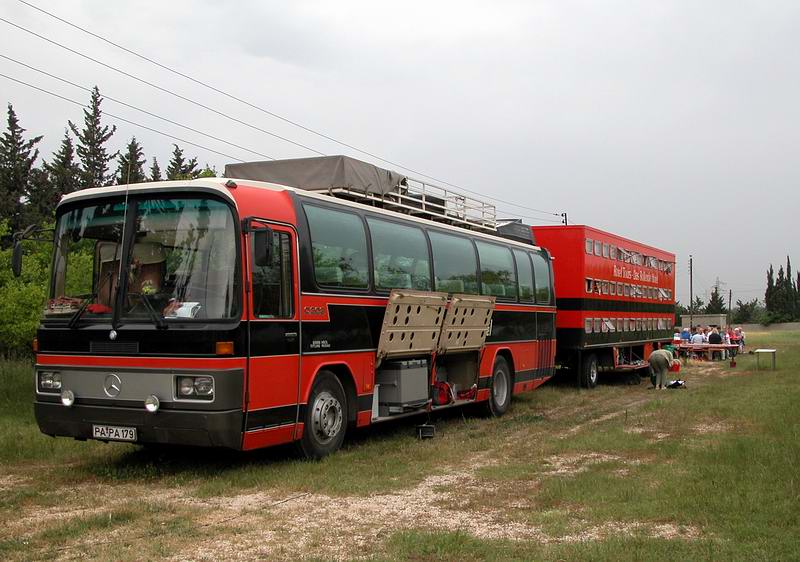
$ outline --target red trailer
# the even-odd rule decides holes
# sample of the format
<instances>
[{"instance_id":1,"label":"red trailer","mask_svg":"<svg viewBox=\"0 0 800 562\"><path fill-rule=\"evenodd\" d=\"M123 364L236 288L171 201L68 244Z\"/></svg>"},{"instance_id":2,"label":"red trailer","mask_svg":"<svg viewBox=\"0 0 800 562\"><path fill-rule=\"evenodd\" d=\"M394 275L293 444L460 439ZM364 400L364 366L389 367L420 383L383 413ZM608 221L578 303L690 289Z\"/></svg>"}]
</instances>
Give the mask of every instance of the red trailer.
<instances>
[{"instance_id":1,"label":"red trailer","mask_svg":"<svg viewBox=\"0 0 800 562\"><path fill-rule=\"evenodd\" d=\"M653 350L671 341L673 336L675 297L675 255L666 251L585 225L536 226L532 228L537 244L548 249L553 257L557 303L557 365L578 370L582 386L593 388L596 384L599 371L612 371L634 373L647 366L646 361Z\"/></svg>"}]
</instances>

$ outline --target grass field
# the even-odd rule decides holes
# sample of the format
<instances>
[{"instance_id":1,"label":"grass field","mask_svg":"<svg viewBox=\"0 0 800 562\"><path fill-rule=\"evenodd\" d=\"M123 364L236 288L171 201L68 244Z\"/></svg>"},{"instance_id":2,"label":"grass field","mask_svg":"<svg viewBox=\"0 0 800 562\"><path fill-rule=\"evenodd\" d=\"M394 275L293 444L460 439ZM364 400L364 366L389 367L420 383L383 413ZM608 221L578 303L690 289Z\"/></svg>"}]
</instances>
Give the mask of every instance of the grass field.
<instances>
[{"instance_id":1,"label":"grass field","mask_svg":"<svg viewBox=\"0 0 800 562\"><path fill-rule=\"evenodd\" d=\"M493 420L456 411L436 418L437 438L420 442L413 437L414 419L376 427L351 436L342 452L317 463L298 460L288 448L245 454L203 450L150 451L133 446L45 438L32 420L32 367L26 362L3 362L0 390L0 559L236 559L523 560L603 559L608 560L772 560L800 558L800 332L749 333L748 345L778 347L778 370L754 372L754 357L740 355L736 369L724 363L696 363L683 370L686 390L658 391L606 381L593 391L580 391L567 384L549 384L516 400L507 416Z\"/></svg>"}]
</instances>

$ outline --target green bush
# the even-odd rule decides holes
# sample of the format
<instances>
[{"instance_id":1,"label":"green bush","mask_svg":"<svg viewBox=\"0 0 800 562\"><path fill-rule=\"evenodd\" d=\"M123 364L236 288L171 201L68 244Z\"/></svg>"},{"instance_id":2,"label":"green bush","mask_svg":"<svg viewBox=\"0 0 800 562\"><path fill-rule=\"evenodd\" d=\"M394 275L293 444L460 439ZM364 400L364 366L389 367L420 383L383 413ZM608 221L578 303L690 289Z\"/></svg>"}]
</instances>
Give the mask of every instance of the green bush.
<instances>
[{"instance_id":1,"label":"green bush","mask_svg":"<svg viewBox=\"0 0 800 562\"><path fill-rule=\"evenodd\" d=\"M0 248L0 355L7 356L27 355L31 353L31 343L36 331L46 299L52 250L52 243L27 241L23 243L24 251L22 275L18 278L14 277L11 270L12 247ZM0 223L0 237L7 239L9 234L8 223Z\"/></svg>"}]
</instances>

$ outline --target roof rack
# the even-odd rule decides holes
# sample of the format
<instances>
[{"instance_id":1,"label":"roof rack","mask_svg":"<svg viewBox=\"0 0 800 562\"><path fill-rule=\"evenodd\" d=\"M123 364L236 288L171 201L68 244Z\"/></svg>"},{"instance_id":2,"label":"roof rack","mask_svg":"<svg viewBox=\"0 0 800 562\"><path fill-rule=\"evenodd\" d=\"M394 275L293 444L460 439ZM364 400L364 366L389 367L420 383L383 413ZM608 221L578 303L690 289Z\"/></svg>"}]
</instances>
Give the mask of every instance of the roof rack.
<instances>
[{"instance_id":1,"label":"roof rack","mask_svg":"<svg viewBox=\"0 0 800 562\"><path fill-rule=\"evenodd\" d=\"M489 203L443 187L419 180L342 155L258 162L230 164L225 167L225 177L257 180L271 182L342 198L469 229L496 233L498 225L496 207Z\"/></svg>"},{"instance_id":2,"label":"roof rack","mask_svg":"<svg viewBox=\"0 0 800 562\"><path fill-rule=\"evenodd\" d=\"M497 213L494 205L466 195L422 181L406 177L402 182L391 190L384 193L364 192L351 187L328 188L327 193L337 197L378 206L382 208L469 229L497 233Z\"/></svg>"}]
</instances>

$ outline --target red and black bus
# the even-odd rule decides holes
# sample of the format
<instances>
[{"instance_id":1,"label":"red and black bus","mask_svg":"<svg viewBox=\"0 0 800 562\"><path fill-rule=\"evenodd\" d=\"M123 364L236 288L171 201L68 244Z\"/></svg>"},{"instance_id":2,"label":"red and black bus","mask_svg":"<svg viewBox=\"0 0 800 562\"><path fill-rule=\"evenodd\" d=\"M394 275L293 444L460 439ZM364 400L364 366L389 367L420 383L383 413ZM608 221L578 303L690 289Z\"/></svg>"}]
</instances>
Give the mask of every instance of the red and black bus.
<instances>
[{"instance_id":1,"label":"red and black bus","mask_svg":"<svg viewBox=\"0 0 800 562\"><path fill-rule=\"evenodd\" d=\"M505 412L514 393L535 389L554 374L556 321L553 275L548 251L529 242L501 237L493 228L491 212L465 198L426 186L414 191L408 178L344 157L292 160L290 170L265 162L255 168L231 166L225 173L235 179L214 178L89 189L66 195L57 207L50 294L37 335L35 416L43 434L76 438L252 449L297 441L307 456L318 457L338 449L347 429L446 407L481 402L496 416ZM486 327L467 329L476 311L487 316ZM415 347L414 335L434 342ZM407 349L390 340L409 337ZM420 328L416 331L396 328L405 322Z\"/></svg>"},{"instance_id":2,"label":"red and black bus","mask_svg":"<svg viewBox=\"0 0 800 562\"><path fill-rule=\"evenodd\" d=\"M675 316L675 254L588 226L579 225L561 226L533 226L536 242L553 253L557 299L557 364L577 371L582 385L590 388L595 387L600 370L629 373L638 379L638 372L647 366L646 362L652 350L672 341Z\"/></svg>"}]
</instances>

